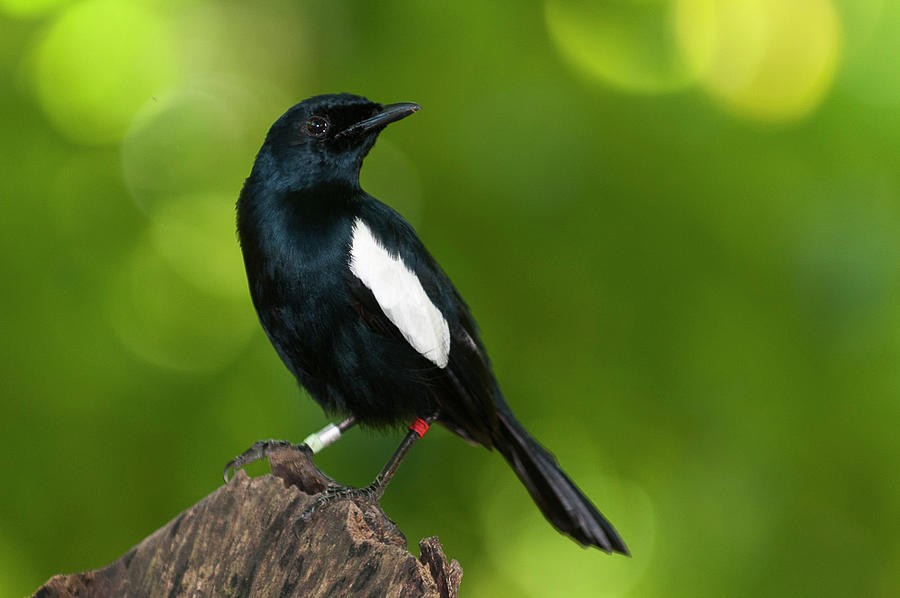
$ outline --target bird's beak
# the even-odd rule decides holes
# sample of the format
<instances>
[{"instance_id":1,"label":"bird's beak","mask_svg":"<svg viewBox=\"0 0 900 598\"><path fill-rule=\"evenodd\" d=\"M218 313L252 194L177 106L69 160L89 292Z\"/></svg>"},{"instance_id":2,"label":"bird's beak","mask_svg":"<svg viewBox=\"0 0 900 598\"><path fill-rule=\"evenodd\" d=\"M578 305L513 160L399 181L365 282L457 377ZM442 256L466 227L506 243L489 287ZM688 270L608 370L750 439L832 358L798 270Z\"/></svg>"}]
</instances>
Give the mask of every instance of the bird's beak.
<instances>
[{"instance_id":1,"label":"bird's beak","mask_svg":"<svg viewBox=\"0 0 900 598\"><path fill-rule=\"evenodd\" d=\"M380 112L373 116L352 125L343 131L339 133L337 137L362 134L376 129L380 129L391 123L404 118L422 109L418 104L407 102L402 102L383 106Z\"/></svg>"}]
</instances>

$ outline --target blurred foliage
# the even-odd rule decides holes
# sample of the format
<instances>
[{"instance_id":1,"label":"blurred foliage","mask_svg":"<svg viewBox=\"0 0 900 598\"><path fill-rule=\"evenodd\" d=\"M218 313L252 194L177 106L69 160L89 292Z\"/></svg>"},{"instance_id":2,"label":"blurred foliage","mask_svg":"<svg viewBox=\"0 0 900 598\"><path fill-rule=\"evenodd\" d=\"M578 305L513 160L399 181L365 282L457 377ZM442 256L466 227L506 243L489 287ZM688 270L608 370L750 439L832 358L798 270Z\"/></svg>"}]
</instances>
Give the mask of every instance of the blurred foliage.
<instances>
[{"instance_id":1,"label":"blurred foliage","mask_svg":"<svg viewBox=\"0 0 900 598\"><path fill-rule=\"evenodd\" d=\"M383 102L418 101L425 110L388 131L366 163L363 185L410 217L477 314L507 397L525 422L620 529L635 555L629 560L581 550L549 528L502 460L438 430L413 452L384 499L385 508L413 540L434 533L464 566L467 596L900 596L900 287L900 3L890 0L716 0L431 2L0 0L0 153L2 310L0 434L11 458L0 502L0 595L22 595L52 574L102 566L219 484L223 462L258 438L301 438L326 422L318 408L299 391L260 331L247 295L233 221L233 204L268 125L295 101L318 93L349 90ZM356 431L320 457L324 468L347 483L366 483L400 437Z\"/></svg>"}]
</instances>

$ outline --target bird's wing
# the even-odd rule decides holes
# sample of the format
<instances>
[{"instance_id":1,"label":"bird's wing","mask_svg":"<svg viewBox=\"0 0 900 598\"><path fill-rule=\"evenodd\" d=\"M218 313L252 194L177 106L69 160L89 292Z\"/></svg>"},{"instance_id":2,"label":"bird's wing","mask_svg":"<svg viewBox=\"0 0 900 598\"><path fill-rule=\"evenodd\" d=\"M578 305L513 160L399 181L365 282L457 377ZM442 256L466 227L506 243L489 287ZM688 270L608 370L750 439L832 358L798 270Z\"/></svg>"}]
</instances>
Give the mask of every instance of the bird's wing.
<instances>
[{"instance_id":1,"label":"bird's wing","mask_svg":"<svg viewBox=\"0 0 900 598\"><path fill-rule=\"evenodd\" d=\"M440 368L445 368L448 364L450 348L450 334L447 320L425 291L419 278L398 254L392 254L375 236L367 224L358 217L353 224L350 252L350 272L371 292L382 312L416 351Z\"/></svg>"},{"instance_id":2,"label":"bird's wing","mask_svg":"<svg viewBox=\"0 0 900 598\"><path fill-rule=\"evenodd\" d=\"M448 278L417 238L408 223L391 211L388 217L378 220L378 225L371 227L360 217L354 223L350 255L350 290L357 313L369 328L387 337L401 336L414 349L440 370L440 385L441 421L461 436L489 447L497 427L495 401L499 395L486 353L479 339L477 327L464 302ZM382 234L376 238L373 228Z\"/></svg>"}]
</instances>

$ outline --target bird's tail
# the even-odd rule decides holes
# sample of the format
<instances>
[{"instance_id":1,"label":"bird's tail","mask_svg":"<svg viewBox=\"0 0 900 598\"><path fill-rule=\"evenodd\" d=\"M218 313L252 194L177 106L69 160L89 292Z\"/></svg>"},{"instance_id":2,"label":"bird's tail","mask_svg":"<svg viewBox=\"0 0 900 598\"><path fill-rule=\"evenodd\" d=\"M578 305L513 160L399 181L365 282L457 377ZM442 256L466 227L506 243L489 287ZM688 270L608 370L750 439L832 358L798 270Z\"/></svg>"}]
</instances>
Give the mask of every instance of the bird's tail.
<instances>
[{"instance_id":1,"label":"bird's tail","mask_svg":"<svg viewBox=\"0 0 900 598\"><path fill-rule=\"evenodd\" d=\"M547 519L556 529L572 538L584 546L594 546L608 553L613 552L629 555L629 551L617 532L609 522L561 469L553 455L540 445L521 425L504 405L499 411L500 424L498 437L494 439L495 446L506 459L528 490L536 504Z\"/></svg>"}]
</instances>

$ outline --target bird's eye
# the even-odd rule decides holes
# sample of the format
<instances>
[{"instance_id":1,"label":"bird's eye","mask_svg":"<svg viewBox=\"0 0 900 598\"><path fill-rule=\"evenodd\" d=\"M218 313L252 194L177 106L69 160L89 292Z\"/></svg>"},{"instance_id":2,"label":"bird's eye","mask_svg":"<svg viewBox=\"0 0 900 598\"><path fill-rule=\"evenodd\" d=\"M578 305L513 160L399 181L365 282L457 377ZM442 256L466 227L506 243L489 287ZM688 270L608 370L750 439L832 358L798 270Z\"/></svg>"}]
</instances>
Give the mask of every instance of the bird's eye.
<instances>
[{"instance_id":1,"label":"bird's eye","mask_svg":"<svg viewBox=\"0 0 900 598\"><path fill-rule=\"evenodd\" d=\"M304 124L304 128L307 134L312 137L319 138L324 137L328 132L330 128L330 123L326 118L319 116L311 116Z\"/></svg>"}]
</instances>

